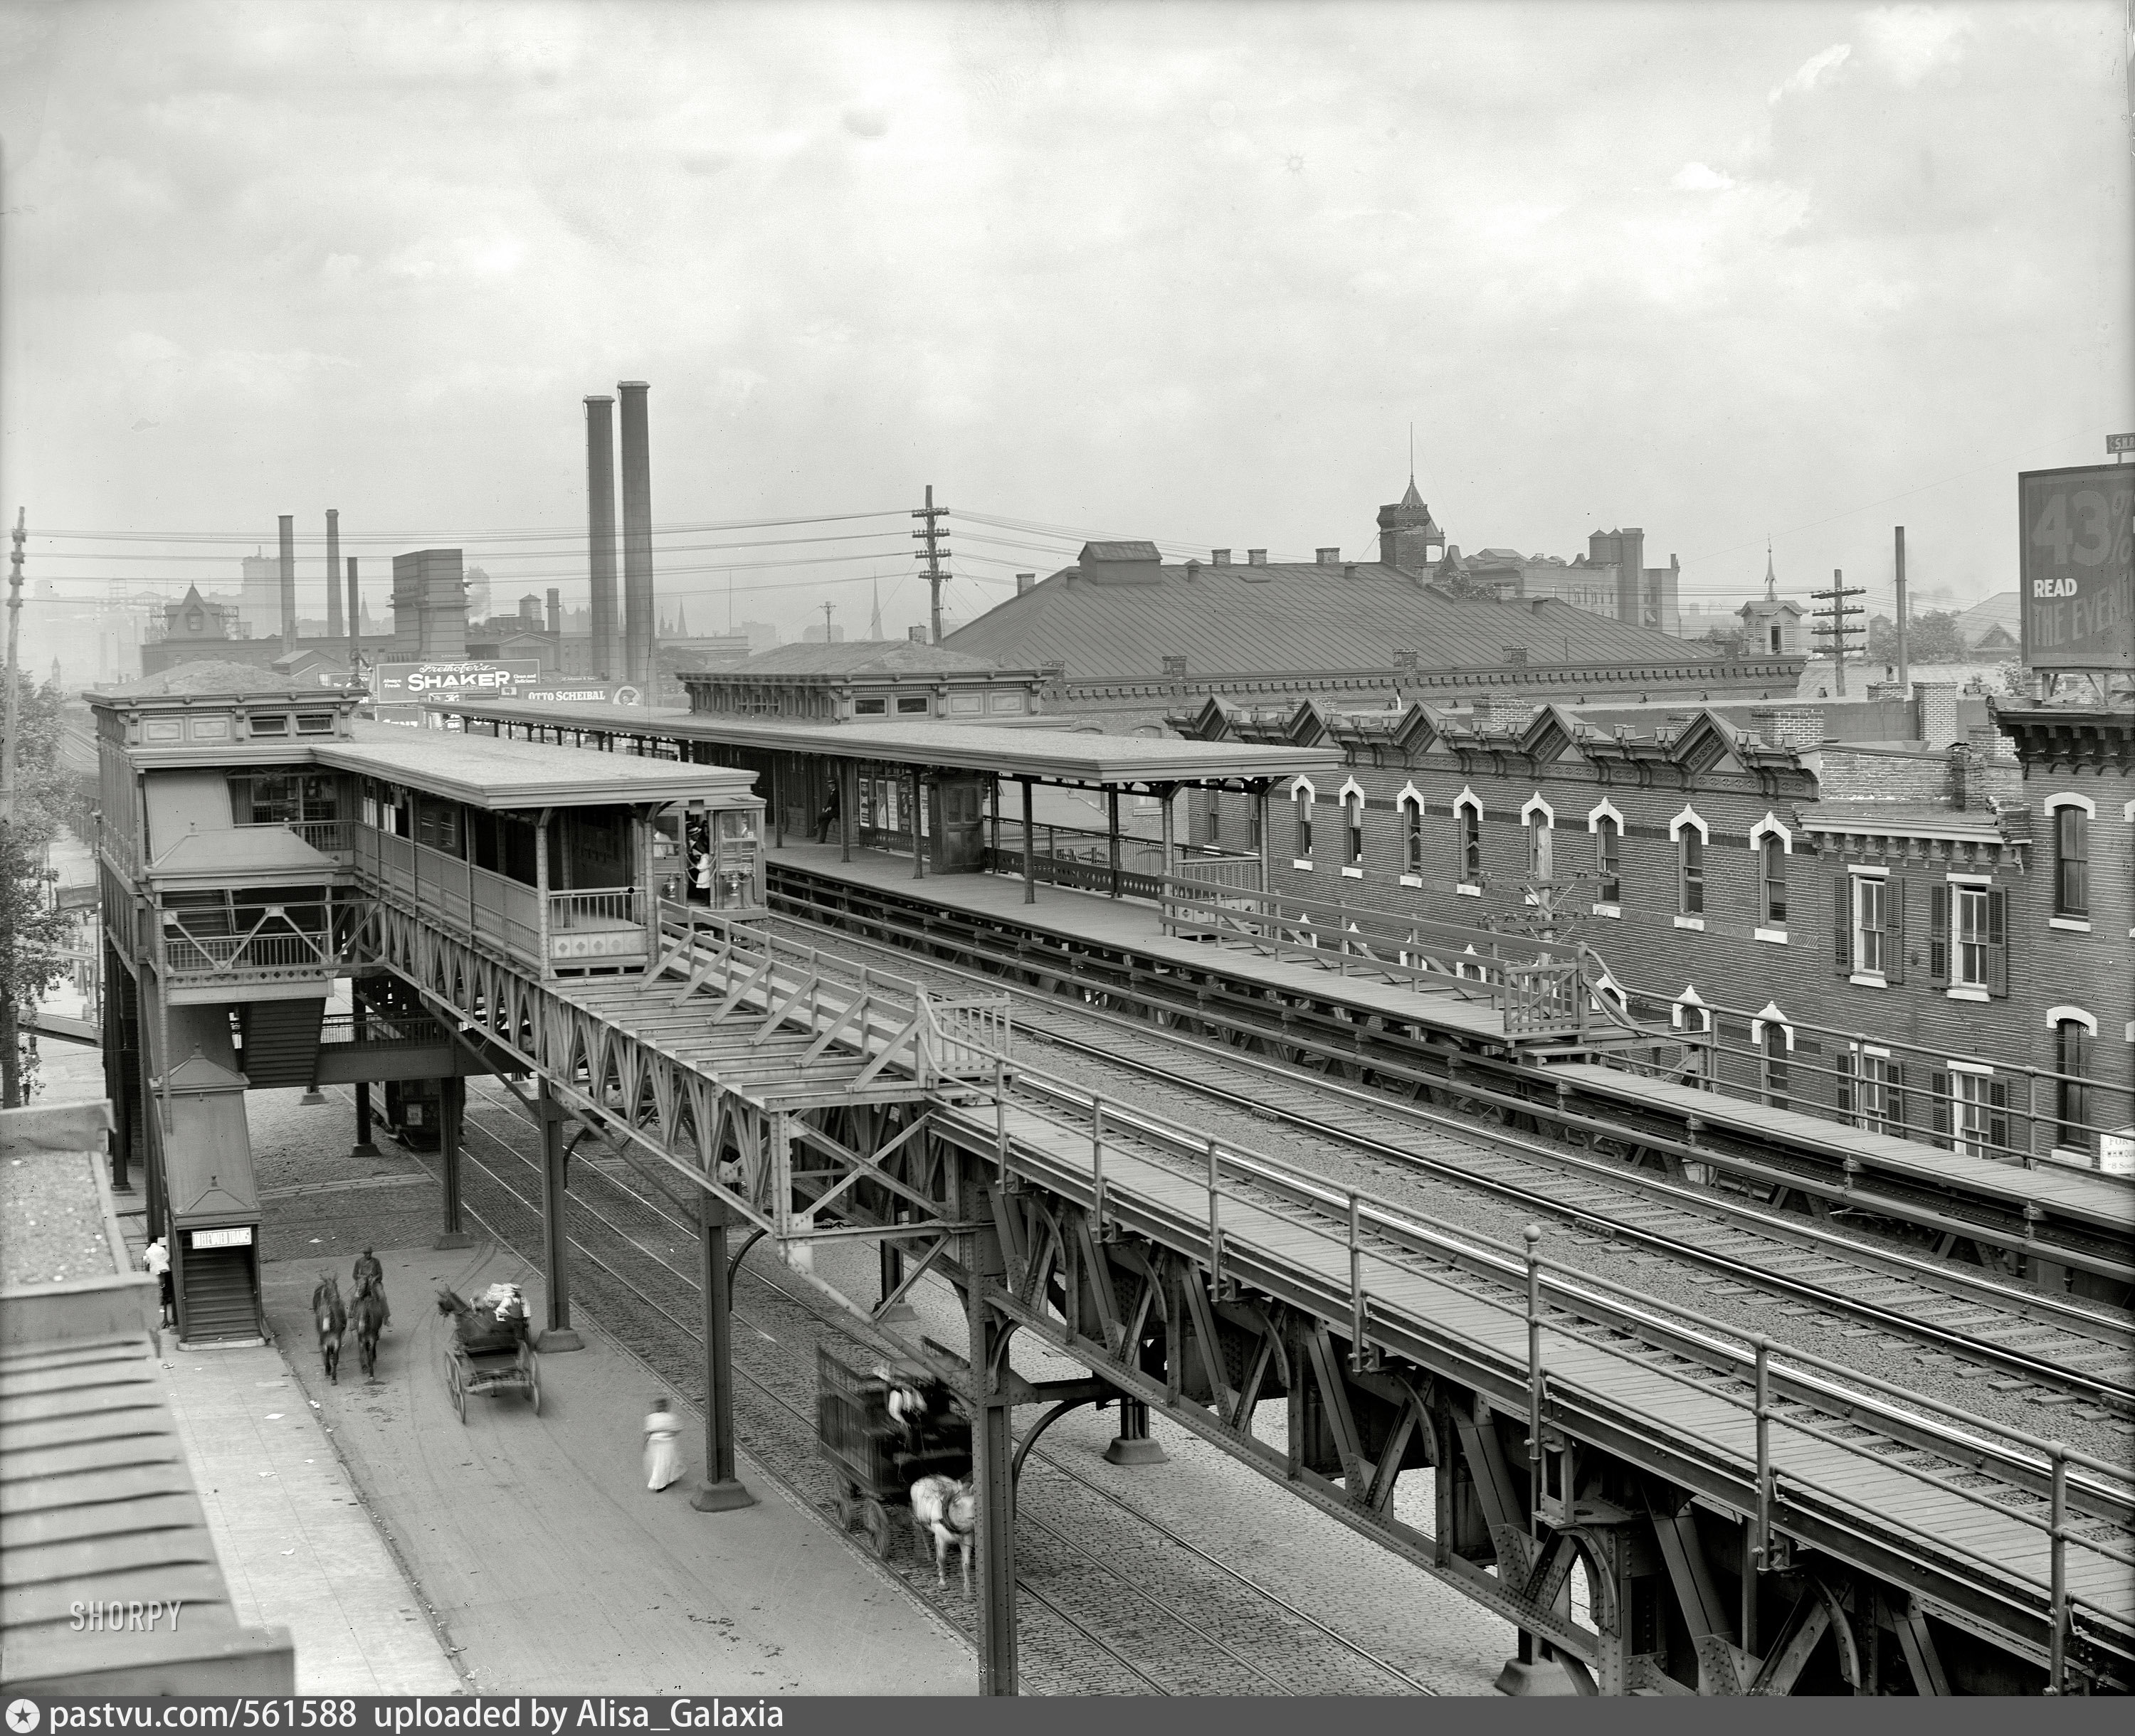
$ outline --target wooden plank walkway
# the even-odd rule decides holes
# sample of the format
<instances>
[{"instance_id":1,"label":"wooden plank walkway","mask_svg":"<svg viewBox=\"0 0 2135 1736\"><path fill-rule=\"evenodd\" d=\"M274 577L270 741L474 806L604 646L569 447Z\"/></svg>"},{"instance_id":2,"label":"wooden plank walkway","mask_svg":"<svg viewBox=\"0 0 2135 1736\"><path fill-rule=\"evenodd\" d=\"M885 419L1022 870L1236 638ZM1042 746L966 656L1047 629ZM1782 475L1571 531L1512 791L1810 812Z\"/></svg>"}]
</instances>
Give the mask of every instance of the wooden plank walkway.
<instances>
[{"instance_id":1,"label":"wooden plank walkway","mask_svg":"<svg viewBox=\"0 0 2135 1736\"><path fill-rule=\"evenodd\" d=\"M1550 1063L1548 1073L1590 1093L1650 1107L1658 1105L1751 1137L1778 1135L1794 1145L1820 1145L1856 1156L1873 1170L1907 1177L1923 1185L1958 1187L1968 1196L1998 1198L2014 1208L2034 1201L2064 1218L2123 1235L2135 1233L2135 1179L2049 1163L2031 1168L1966 1154L1806 1114L1692 1088L1595 1062Z\"/></svg>"},{"instance_id":2,"label":"wooden plank walkway","mask_svg":"<svg viewBox=\"0 0 2135 1736\"><path fill-rule=\"evenodd\" d=\"M1844 1447L1774 1414L1770 1425L1772 1460L1788 1499L1832 1512L1868 1535L1900 1535L1910 1548L1973 1582L1993 1585L2042 1611L2050 1582L2050 1545L2045 1530L1934 1482L1904 1463ZM1554 1327L1545 1329L1543 1357L1553 1398L1583 1411L1612 1413L1639 1434L1728 1459L1753 1482L1755 1422L1746 1404L1721 1395L1731 1384L1702 1366L1671 1371L1653 1360ZM1524 1299L1508 1290L1500 1299L1463 1273L1435 1274L1367 1250L1360 1262L1376 1340L1402 1354L1454 1337L1524 1387L1527 1362ZM1349 1285L1346 1226L1331 1215L1315 1222L1244 1199L1226 1189L1220 1207L1227 1258L1238 1268L1283 1269L1321 1299L1322 1316L1338 1327L1348 1318ZM1130 1217L1136 1209L1171 1226L1174 1244L1206 1260L1206 1237L1178 1231L1208 1222L1206 1178L1151 1159L1131 1144L1107 1140L1102 1158L1108 1212ZM1016 1106L1007 1119L1019 1164L1086 1205L1093 1195L1089 1132ZM2135 1633L2135 1574L2071 1542L2067 1578L2072 1596L2124 1630Z\"/></svg>"},{"instance_id":3,"label":"wooden plank walkway","mask_svg":"<svg viewBox=\"0 0 2135 1736\"><path fill-rule=\"evenodd\" d=\"M1351 1007L1368 1013L1452 1030L1464 1036L1505 1041L1504 1014L1486 999L1463 999L1453 979L1444 990L1421 989L1367 975L1350 975L1305 962L1280 961L1245 949L1177 939L1161 932L1157 907L1150 903L1040 883L1035 904L1025 905L1021 880L996 874L963 873L913 878L911 858L855 847L851 863L840 862L839 847L792 841L767 853L770 861L888 894L919 896L951 910L1034 931L1065 941L1112 947L1197 970L1218 970L1245 982Z\"/></svg>"}]
</instances>

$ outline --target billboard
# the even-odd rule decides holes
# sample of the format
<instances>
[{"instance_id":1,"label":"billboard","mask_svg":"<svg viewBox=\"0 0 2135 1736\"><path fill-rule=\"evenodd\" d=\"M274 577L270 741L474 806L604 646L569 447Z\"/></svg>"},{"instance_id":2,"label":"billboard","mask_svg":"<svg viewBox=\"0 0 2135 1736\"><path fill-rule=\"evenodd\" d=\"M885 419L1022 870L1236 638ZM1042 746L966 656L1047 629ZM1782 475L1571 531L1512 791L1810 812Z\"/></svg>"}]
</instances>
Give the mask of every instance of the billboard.
<instances>
[{"instance_id":1,"label":"billboard","mask_svg":"<svg viewBox=\"0 0 2135 1736\"><path fill-rule=\"evenodd\" d=\"M2135 670L2135 466L2105 464L2019 473L2021 659L2026 667L2050 670Z\"/></svg>"},{"instance_id":2,"label":"billboard","mask_svg":"<svg viewBox=\"0 0 2135 1736\"><path fill-rule=\"evenodd\" d=\"M574 705L611 704L635 707L642 704L642 689L633 684L602 680L598 678L552 675L519 691L513 697L522 702Z\"/></svg>"},{"instance_id":3,"label":"billboard","mask_svg":"<svg viewBox=\"0 0 2135 1736\"><path fill-rule=\"evenodd\" d=\"M381 662L374 667L371 688L373 699L378 705L418 705L428 699L477 699L509 700L521 697L525 690L541 684L542 671L539 659L497 660L467 660L410 663Z\"/></svg>"}]
</instances>

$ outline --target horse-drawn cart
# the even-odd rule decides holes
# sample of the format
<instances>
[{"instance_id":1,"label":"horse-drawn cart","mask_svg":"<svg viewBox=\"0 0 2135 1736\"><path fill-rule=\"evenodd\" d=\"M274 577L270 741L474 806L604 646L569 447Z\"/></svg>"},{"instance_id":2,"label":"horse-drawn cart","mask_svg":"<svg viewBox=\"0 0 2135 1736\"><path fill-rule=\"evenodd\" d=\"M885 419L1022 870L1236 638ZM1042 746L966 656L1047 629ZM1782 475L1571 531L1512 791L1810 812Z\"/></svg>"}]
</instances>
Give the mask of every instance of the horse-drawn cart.
<instances>
[{"instance_id":1,"label":"horse-drawn cart","mask_svg":"<svg viewBox=\"0 0 2135 1736\"><path fill-rule=\"evenodd\" d=\"M888 1508L910 1505L912 1485L921 1478L937 1475L959 1480L970 1475L973 1463L971 1425L947 1387L920 1365L880 1366L867 1373L851 1368L819 1345L818 1446L836 1478L835 1511L843 1528L859 1524L877 1557L888 1557L893 1534Z\"/></svg>"},{"instance_id":2,"label":"horse-drawn cart","mask_svg":"<svg viewBox=\"0 0 2135 1736\"><path fill-rule=\"evenodd\" d=\"M440 1291L439 1309L454 1318L454 1332L445 1346L444 1373L448 1393L462 1425L466 1421L468 1395L492 1396L506 1390L522 1390L528 1393L533 1410L538 1414L540 1406L539 1356L531 1342L523 1301L484 1298L484 1303L469 1305L448 1291Z\"/></svg>"}]
</instances>

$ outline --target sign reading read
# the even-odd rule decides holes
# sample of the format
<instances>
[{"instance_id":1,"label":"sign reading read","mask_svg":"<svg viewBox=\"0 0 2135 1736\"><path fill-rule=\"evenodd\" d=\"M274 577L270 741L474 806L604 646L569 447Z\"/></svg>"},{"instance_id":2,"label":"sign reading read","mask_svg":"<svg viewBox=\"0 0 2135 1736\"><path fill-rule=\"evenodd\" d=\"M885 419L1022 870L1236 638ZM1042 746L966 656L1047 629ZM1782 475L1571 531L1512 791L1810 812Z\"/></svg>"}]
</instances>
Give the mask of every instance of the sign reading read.
<instances>
[{"instance_id":1,"label":"sign reading read","mask_svg":"<svg viewBox=\"0 0 2135 1736\"><path fill-rule=\"evenodd\" d=\"M493 661L477 660L419 663L381 663L375 667L372 684L373 700L381 704L421 703L424 699L471 698L509 700L541 682L541 665L537 659Z\"/></svg>"},{"instance_id":2,"label":"sign reading read","mask_svg":"<svg viewBox=\"0 0 2135 1736\"><path fill-rule=\"evenodd\" d=\"M2135 467L2098 465L2019 474L2021 655L2025 666L2046 670L2135 670Z\"/></svg>"}]
</instances>

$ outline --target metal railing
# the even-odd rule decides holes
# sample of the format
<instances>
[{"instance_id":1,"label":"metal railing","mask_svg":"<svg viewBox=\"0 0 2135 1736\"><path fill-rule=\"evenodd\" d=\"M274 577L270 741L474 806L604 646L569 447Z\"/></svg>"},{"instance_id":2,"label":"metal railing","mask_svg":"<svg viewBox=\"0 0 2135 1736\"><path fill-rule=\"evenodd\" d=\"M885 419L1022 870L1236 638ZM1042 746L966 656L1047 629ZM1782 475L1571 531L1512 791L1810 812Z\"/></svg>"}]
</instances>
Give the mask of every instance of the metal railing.
<instances>
[{"instance_id":1,"label":"metal railing","mask_svg":"<svg viewBox=\"0 0 2135 1736\"><path fill-rule=\"evenodd\" d=\"M1112 834L1091 829L1052 824L1034 825L1032 878L1043 883L1155 902L1162 897L1164 873L1161 840L1123 833L1118 835L1119 868L1116 881L1111 864ZM1173 877L1204 885L1254 892L1260 891L1260 858L1212 846L1175 844ZM1025 870L1021 821L1004 817L999 829L1000 843L987 849L987 871L1019 878Z\"/></svg>"},{"instance_id":2,"label":"metal railing","mask_svg":"<svg viewBox=\"0 0 2135 1736\"><path fill-rule=\"evenodd\" d=\"M316 820L256 821L234 829L241 831L275 829L288 831L314 849L338 858L352 856L356 822L341 820Z\"/></svg>"},{"instance_id":3,"label":"metal railing","mask_svg":"<svg viewBox=\"0 0 2135 1736\"><path fill-rule=\"evenodd\" d=\"M1525 1389L1531 1424L1569 1427L1609 1396L1605 1383L1583 1392L1548 1366L1549 1334L1571 1340L1583 1354L1617 1357L1642 1383L1660 1376L1699 1399L1718 1399L1742 1419L1734 1429L1694 1427L1687 1406L1668 1415L1671 1448L1750 1487L1757 1571L1777 1564L1772 1540L1787 1507L1803 1513L1821 1502L1857 1516L1865 1498L1804 1468L1796 1440L1840 1449L1881 1475L1895 1472L2041 1535L2044 1559L2013 1559L2009 1538L1975 1545L1946 1526L1909 1521L1905 1503L1879 1497L1864 1501L1880 1523L1911 1535L1924 1552L1949 1555L2041 1615L2052 1637L2049 1666L2057 1685L2079 1611L2103 1619L2123 1649L2130 1640L2127 1611L2070 1587L2070 1552L2135 1568L2135 1552L2108 1537L2135 1523L2135 1487L2128 1468L2007 1426L1760 1335L1744 1335L1712 1318L1545 1256L1536 1230L1518 1247L1213 1138L1195 1128L1051 1075L1017 1070L1014 1084L1027 1108L1063 1129L1068 1143L1043 1153L1063 1163L1087 1148L1089 1202L1101 1233L1126 1197L1106 1167L1106 1146L1130 1138L1207 1195L1205 1224L1153 1202L1145 1211L1187 1236L1185 1251L1203 1255L1218 1277L1281 1262L1317 1282L1326 1318L1348 1318L1353 1355L1408 1327L1399 1306L1372 1294L1366 1263L1412 1254L1442 1283L1445 1271L1485 1280L1460 1291L1523 1327L1524 1359L1496 1351L1501 1374ZM1325 1269L1238 1241L1238 1205L1266 1211L1272 1197L1339 1255ZM1419 1340L1443 1335L1417 1322Z\"/></svg>"},{"instance_id":4,"label":"metal railing","mask_svg":"<svg viewBox=\"0 0 2135 1736\"><path fill-rule=\"evenodd\" d=\"M757 1042L796 1023L813 1034L810 1060L835 1045L861 1056L865 1062L852 1087L862 1087L893 1067L924 1089L991 1079L1012 1045L1012 1018L1008 995L934 998L915 982L823 955L695 905L662 900L658 908L660 947L646 974L648 982L675 972L687 978L677 1000L700 994L718 997L714 1021L746 1006L762 1014Z\"/></svg>"},{"instance_id":5,"label":"metal railing","mask_svg":"<svg viewBox=\"0 0 2135 1736\"><path fill-rule=\"evenodd\" d=\"M1508 1034L1585 1036L1597 1022L1636 1030L1609 992L1600 961L1584 945L1537 939L1350 907L1334 898L1308 907L1285 896L1226 888L1219 891L1174 876L1161 901L1164 930L1175 936L1241 946L1279 960L1300 960L1348 976L1371 976L1431 993L1488 1001L1503 1013Z\"/></svg>"},{"instance_id":6,"label":"metal railing","mask_svg":"<svg viewBox=\"0 0 2135 1736\"><path fill-rule=\"evenodd\" d=\"M1769 1015L1730 1005L1702 1003L1678 1014L1711 1022L1710 1028L1676 1030L1684 1057L1673 1066L1626 1056L1621 1063L1634 1072L1874 1133L2029 1168L2045 1163L2129 1173L2118 1166L2135 1160L2135 1089L2123 1083L1924 1046L1891 1037Z\"/></svg>"},{"instance_id":7,"label":"metal railing","mask_svg":"<svg viewBox=\"0 0 2135 1736\"><path fill-rule=\"evenodd\" d=\"M396 1017L372 1013L361 1016L332 1013L321 1018L320 1042L327 1046L356 1043L433 1047L442 1046L448 1040L441 1024L425 1016Z\"/></svg>"},{"instance_id":8,"label":"metal railing","mask_svg":"<svg viewBox=\"0 0 2135 1736\"><path fill-rule=\"evenodd\" d=\"M345 962L353 912L317 905L324 926L313 930L298 924L279 907L268 907L245 932L232 934L202 934L189 927L182 912L164 912L157 952L163 972L172 980L205 977L254 980L332 976Z\"/></svg>"},{"instance_id":9,"label":"metal railing","mask_svg":"<svg viewBox=\"0 0 2135 1736\"><path fill-rule=\"evenodd\" d=\"M548 896L551 932L565 930L641 926L643 902L640 889L629 887L552 892Z\"/></svg>"}]
</instances>

